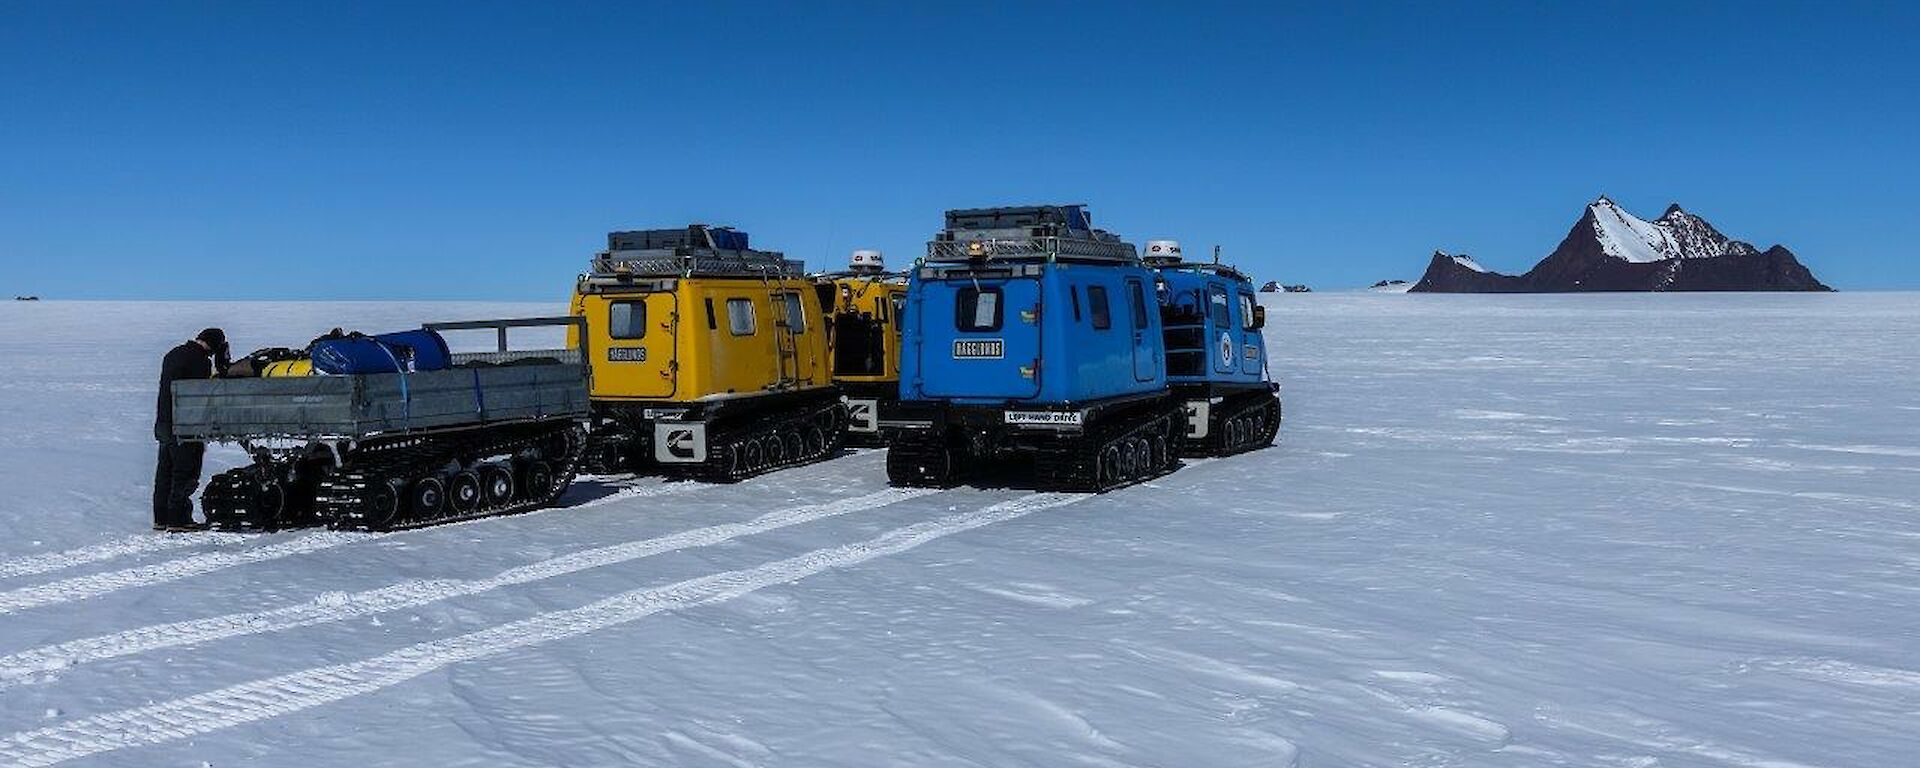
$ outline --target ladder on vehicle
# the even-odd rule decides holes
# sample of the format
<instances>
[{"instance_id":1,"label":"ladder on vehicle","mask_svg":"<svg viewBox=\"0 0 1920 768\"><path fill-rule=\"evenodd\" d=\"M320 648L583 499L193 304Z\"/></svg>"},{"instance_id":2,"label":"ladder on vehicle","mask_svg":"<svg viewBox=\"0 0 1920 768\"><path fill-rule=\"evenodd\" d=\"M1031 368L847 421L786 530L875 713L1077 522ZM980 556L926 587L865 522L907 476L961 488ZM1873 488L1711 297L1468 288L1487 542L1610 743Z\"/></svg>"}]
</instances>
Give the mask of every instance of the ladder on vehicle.
<instances>
[{"instance_id":1,"label":"ladder on vehicle","mask_svg":"<svg viewBox=\"0 0 1920 768\"><path fill-rule=\"evenodd\" d=\"M796 330L790 323L791 313L788 303L788 296L792 294L762 273L761 281L766 289L774 312L774 339L777 361L777 380L768 388L777 390L796 389L799 385L799 367Z\"/></svg>"},{"instance_id":2,"label":"ladder on vehicle","mask_svg":"<svg viewBox=\"0 0 1920 768\"><path fill-rule=\"evenodd\" d=\"M1206 319L1203 313L1182 312L1178 306L1162 306L1163 336L1165 349L1167 374L1171 376L1204 376L1208 370L1208 340L1206 336Z\"/></svg>"}]
</instances>

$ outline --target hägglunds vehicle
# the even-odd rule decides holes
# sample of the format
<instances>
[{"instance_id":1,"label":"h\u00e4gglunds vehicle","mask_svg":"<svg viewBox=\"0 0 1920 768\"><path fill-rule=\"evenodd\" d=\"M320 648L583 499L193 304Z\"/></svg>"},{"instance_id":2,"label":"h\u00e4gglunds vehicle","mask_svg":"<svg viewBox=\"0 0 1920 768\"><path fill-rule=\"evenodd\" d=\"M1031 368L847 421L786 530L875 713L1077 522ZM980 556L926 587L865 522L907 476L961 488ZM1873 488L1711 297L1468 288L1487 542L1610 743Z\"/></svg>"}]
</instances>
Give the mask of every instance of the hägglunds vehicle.
<instances>
[{"instance_id":1,"label":"h\u00e4gglunds vehicle","mask_svg":"<svg viewBox=\"0 0 1920 768\"><path fill-rule=\"evenodd\" d=\"M697 224L686 227L609 233L608 248L577 281L570 309L585 325L571 336L573 346L591 351L593 415L589 469L601 473L652 470L710 480L732 480L829 457L838 450L846 424L845 407L833 382L824 316L801 264L777 252L751 249L747 232Z\"/></svg>"},{"instance_id":2,"label":"h\u00e4gglunds vehicle","mask_svg":"<svg viewBox=\"0 0 1920 768\"><path fill-rule=\"evenodd\" d=\"M1155 273L1144 265L1134 245L1093 226L1083 205L1047 205L947 211L945 225L910 275L905 314L899 413L888 459L889 479L896 484L944 487L1001 458L1029 463L1039 484L1064 489L1102 491L1149 479L1177 468L1187 417L1168 389L1160 313L1154 299Z\"/></svg>"},{"instance_id":3,"label":"h\u00e4gglunds vehicle","mask_svg":"<svg viewBox=\"0 0 1920 768\"><path fill-rule=\"evenodd\" d=\"M817 274L813 276L822 310L828 318L833 381L840 389L848 409L847 440L850 444L875 445L884 443L890 430L881 428L898 407L901 344L900 323L907 287L905 272L887 272L881 252L874 250L855 250L846 271Z\"/></svg>"},{"instance_id":4,"label":"h\u00e4gglunds vehicle","mask_svg":"<svg viewBox=\"0 0 1920 768\"><path fill-rule=\"evenodd\" d=\"M1144 262L1158 273L1161 312L1165 337L1167 377L1175 398L1182 403L1188 415L1183 456L1222 456L1266 446L1276 437L1283 416L1277 385L1271 377L1263 334L1266 308L1258 304L1251 279L1231 266L1185 261L1178 243L1167 239L1149 241Z\"/></svg>"},{"instance_id":5,"label":"h\u00e4gglunds vehicle","mask_svg":"<svg viewBox=\"0 0 1920 768\"><path fill-rule=\"evenodd\" d=\"M173 382L174 434L181 439L239 443L253 462L211 478L201 502L210 523L219 528L261 530L318 524L344 529L386 530L530 510L553 502L573 480L586 444L589 373L581 350L507 350L508 328L574 325L574 317L427 324L421 331L316 340L307 359L279 362L266 376ZM495 330L500 344L495 352L451 353L440 331Z\"/></svg>"}]
</instances>

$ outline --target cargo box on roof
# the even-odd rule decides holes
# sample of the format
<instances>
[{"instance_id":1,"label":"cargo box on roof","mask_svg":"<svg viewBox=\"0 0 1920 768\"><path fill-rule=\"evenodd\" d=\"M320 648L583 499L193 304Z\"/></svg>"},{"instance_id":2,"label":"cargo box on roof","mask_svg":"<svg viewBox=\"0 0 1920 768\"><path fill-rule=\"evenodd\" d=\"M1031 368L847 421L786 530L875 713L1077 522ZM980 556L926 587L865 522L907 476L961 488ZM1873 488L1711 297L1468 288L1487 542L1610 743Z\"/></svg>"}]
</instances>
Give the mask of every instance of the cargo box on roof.
<instances>
[{"instance_id":1,"label":"cargo box on roof","mask_svg":"<svg viewBox=\"0 0 1920 768\"><path fill-rule=\"evenodd\" d=\"M991 230L1033 227L1051 224L1082 231L1091 229L1091 222L1084 205L1044 206L1016 206L976 209L959 209L946 211L946 227L950 230Z\"/></svg>"},{"instance_id":2,"label":"cargo box on roof","mask_svg":"<svg viewBox=\"0 0 1920 768\"><path fill-rule=\"evenodd\" d=\"M728 250L745 250L749 248L749 234L729 227L709 227L702 225L692 225L684 228L639 230L612 232L608 233L608 251L669 250L681 248L708 248Z\"/></svg>"}]
</instances>

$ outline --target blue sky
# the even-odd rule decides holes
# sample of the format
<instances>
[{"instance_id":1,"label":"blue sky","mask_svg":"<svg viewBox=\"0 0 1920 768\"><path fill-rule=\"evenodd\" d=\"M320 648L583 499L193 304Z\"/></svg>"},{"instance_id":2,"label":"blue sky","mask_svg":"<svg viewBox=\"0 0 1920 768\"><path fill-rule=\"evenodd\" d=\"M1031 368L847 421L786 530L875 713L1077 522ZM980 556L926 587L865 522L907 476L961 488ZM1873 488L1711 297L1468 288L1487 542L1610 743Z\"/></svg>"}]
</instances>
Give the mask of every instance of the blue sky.
<instances>
[{"instance_id":1,"label":"blue sky","mask_svg":"<svg viewBox=\"0 0 1920 768\"><path fill-rule=\"evenodd\" d=\"M1134 239L1178 237L1196 254L1214 245L1258 276L1330 289L1418 276L1434 248L1469 252L1494 269L1519 272L1552 249L1589 200L1602 192L1648 218L1676 200L1739 239L1789 245L1822 279L1843 289L1920 288L1920 217L1913 212L1920 157L1920 56L1910 38L1920 19L1911 4L1617 3L1308 4L1066 3L89 3L0 3L0 292L95 298L560 299L608 229L728 222L812 265L838 265L852 247L880 247L899 262L919 253L946 208L1029 202L1088 202L1098 223Z\"/></svg>"}]
</instances>

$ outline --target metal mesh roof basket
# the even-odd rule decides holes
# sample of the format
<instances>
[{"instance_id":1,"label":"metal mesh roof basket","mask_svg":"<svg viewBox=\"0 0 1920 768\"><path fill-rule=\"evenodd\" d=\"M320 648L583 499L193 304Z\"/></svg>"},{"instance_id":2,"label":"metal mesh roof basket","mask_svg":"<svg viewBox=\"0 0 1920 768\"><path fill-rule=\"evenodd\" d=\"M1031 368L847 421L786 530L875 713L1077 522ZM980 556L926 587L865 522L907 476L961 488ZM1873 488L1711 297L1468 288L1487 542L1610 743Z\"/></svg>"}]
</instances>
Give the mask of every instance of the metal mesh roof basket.
<instances>
[{"instance_id":1,"label":"metal mesh roof basket","mask_svg":"<svg viewBox=\"0 0 1920 768\"><path fill-rule=\"evenodd\" d=\"M804 265L800 260L786 259L783 253L749 248L747 234L724 227L710 227L696 224L680 229L639 230L608 233L609 249L592 259L591 270L594 277L783 277L804 275Z\"/></svg>"},{"instance_id":2,"label":"metal mesh roof basket","mask_svg":"<svg viewBox=\"0 0 1920 768\"><path fill-rule=\"evenodd\" d=\"M1140 262L1137 249L1114 234L1091 227L1091 217L1084 205L1074 204L950 210L946 212L946 228L929 243L926 260L930 262L954 262L1002 259L1065 259L1091 261Z\"/></svg>"}]
</instances>

